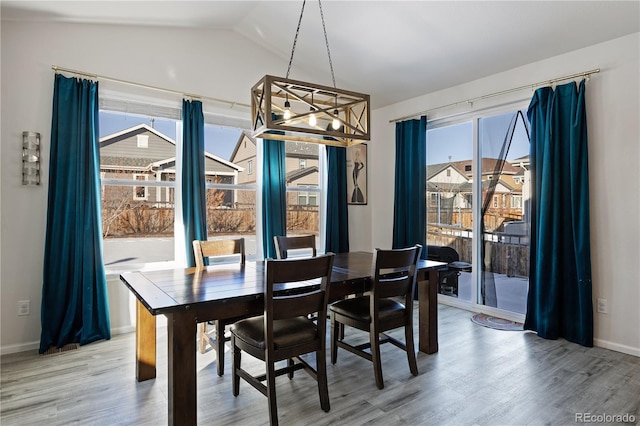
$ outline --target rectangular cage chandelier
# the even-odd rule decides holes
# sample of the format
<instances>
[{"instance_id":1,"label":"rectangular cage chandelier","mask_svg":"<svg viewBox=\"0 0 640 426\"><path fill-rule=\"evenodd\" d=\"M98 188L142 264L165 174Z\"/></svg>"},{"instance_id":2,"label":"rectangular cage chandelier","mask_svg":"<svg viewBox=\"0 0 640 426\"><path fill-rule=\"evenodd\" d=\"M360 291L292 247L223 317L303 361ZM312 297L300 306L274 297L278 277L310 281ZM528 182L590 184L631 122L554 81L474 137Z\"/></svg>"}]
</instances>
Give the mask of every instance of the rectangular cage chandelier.
<instances>
[{"instance_id":1,"label":"rectangular cage chandelier","mask_svg":"<svg viewBox=\"0 0 640 426\"><path fill-rule=\"evenodd\" d=\"M370 95L284 78L266 75L252 87L252 112L253 136L270 139L309 142L339 146L349 146L370 140L369 126L370 118Z\"/></svg>"},{"instance_id":2,"label":"rectangular cage chandelier","mask_svg":"<svg viewBox=\"0 0 640 426\"><path fill-rule=\"evenodd\" d=\"M321 1L318 2L333 84L332 87L289 79L289 75L306 3L304 0L301 11L294 39L287 73L285 78L266 75L251 88L252 124L253 136L267 139L299 141L346 147L370 140L369 126L370 122L370 95L335 88L335 79Z\"/></svg>"}]
</instances>

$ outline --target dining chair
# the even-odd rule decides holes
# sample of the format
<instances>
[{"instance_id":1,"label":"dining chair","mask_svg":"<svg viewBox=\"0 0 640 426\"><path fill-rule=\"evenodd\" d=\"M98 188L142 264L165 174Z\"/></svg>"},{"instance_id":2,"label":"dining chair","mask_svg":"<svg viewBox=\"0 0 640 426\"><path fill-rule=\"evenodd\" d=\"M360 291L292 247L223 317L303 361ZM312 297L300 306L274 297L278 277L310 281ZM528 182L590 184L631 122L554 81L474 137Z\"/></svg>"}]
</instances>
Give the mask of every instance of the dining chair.
<instances>
[{"instance_id":1,"label":"dining chair","mask_svg":"<svg viewBox=\"0 0 640 426\"><path fill-rule=\"evenodd\" d=\"M330 409L326 369L326 321L309 321L305 316L318 311L323 319L326 316L334 254L330 253L321 256L293 259L265 260L264 315L240 320L231 326L232 358L232 388L234 397L239 395L240 377L268 398L270 424L278 425L275 378L286 373L292 380L294 371L304 368L317 382L321 408L327 413ZM241 355L243 351L265 362L266 374L253 376L241 367ZM315 368L299 355L315 352L316 364ZM286 366L276 369L275 362L287 360ZM300 285L300 282L312 280L316 285ZM288 288L288 292L282 292Z\"/></svg>"},{"instance_id":2,"label":"dining chair","mask_svg":"<svg viewBox=\"0 0 640 426\"><path fill-rule=\"evenodd\" d=\"M198 240L193 241L193 247L196 267L201 268L205 267L205 259L228 257L233 256L239 258L240 267L244 267L246 261L244 237L235 239L213 240L202 241ZM199 349L200 353L205 353L208 344L212 346L216 353L217 365L217 374L221 377L224 373L224 362L225 342L231 339L225 336L225 330L226 326L245 317L236 317L229 319L212 321L214 328L213 332L209 333L207 329L209 323L203 322L199 324L198 331Z\"/></svg>"},{"instance_id":3,"label":"dining chair","mask_svg":"<svg viewBox=\"0 0 640 426\"><path fill-rule=\"evenodd\" d=\"M406 352L410 370L413 376L418 374L413 338L413 294L416 281L416 269L422 248L421 244L409 248L389 250L376 249L373 271L372 288L369 294L336 302L330 306L331 331L331 363L336 364L338 346L372 362L376 384L379 389L384 388L380 354L380 344L391 343ZM369 342L355 346L344 341L345 324L369 333ZM404 326L405 336L405 344L384 333Z\"/></svg>"},{"instance_id":4,"label":"dining chair","mask_svg":"<svg viewBox=\"0 0 640 426\"><path fill-rule=\"evenodd\" d=\"M299 236L273 236L276 250L277 259L286 259L288 256L288 250L311 249L311 256L315 257L317 255L316 244L316 239L314 235L303 235Z\"/></svg>"}]
</instances>

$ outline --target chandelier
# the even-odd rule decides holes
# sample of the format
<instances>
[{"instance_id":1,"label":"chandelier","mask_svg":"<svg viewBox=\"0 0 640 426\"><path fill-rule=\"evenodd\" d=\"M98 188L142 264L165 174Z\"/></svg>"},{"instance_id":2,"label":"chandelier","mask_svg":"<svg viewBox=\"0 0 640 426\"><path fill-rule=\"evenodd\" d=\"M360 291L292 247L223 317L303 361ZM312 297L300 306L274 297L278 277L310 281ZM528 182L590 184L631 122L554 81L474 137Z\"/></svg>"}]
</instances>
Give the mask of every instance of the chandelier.
<instances>
[{"instance_id":1,"label":"chandelier","mask_svg":"<svg viewBox=\"0 0 640 426\"><path fill-rule=\"evenodd\" d=\"M252 123L253 137L280 140L289 140L339 146L344 147L364 142L369 140L370 103L369 95L336 88L329 46L322 9L321 0L318 1L333 84L332 87L290 79L289 76L306 1L304 0L301 11L292 49L287 73L285 78L266 75L251 88Z\"/></svg>"}]
</instances>

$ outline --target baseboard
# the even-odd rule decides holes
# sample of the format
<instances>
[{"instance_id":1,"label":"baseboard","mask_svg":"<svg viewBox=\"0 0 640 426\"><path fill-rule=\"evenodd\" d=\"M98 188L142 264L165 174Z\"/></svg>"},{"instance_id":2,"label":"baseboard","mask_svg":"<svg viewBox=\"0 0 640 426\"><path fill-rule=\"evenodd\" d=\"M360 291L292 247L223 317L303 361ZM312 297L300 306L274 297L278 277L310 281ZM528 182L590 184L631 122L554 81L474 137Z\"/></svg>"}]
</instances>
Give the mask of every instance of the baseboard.
<instances>
[{"instance_id":1,"label":"baseboard","mask_svg":"<svg viewBox=\"0 0 640 426\"><path fill-rule=\"evenodd\" d=\"M39 340L34 342L30 342L11 345L7 345L0 347L0 355L5 355L22 352L28 352L33 351L38 352L40 344Z\"/></svg>"},{"instance_id":2,"label":"baseboard","mask_svg":"<svg viewBox=\"0 0 640 426\"><path fill-rule=\"evenodd\" d=\"M23 352L37 351L39 350L40 342L38 341L32 341L34 342L29 342L11 345L7 345L0 347L0 355L6 355ZM111 336L135 332L135 325L128 325L130 326L125 326L111 329Z\"/></svg>"},{"instance_id":3,"label":"baseboard","mask_svg":"<svg viewBox=\"0 0 640 426\"><path fill-rule=\"evenodd\" d=\"M594 346L619 352L638 357L640 357L640 348L636 348L629 346L616 343L601 339L594 338Z\"/></svg>"}]
</instances>

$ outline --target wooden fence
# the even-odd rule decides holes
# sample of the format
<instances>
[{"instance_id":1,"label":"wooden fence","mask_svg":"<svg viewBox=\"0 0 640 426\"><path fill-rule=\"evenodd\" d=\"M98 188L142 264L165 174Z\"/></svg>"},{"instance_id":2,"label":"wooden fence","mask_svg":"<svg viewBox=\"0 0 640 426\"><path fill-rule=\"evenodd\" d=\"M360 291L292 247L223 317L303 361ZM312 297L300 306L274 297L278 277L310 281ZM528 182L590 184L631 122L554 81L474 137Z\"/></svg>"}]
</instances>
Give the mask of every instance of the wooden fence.
<instances>
[{"instance_id":1,"label":"wooden fence","mask_svg":"<svg viewBox=\"0 0 640 426\"><path fill-rule=\"evenodd\" d=\"M103 222L103 238L130 237L167 236L172 236L174 232L174 209L165 207L154 207L142 205L113 209L103 208L102 212ZM255 209L247 208L234 209L224 208L209 209L207 215L207 227L208 235L233 234L248 234L255 233L256 225L256 214ZM317 207L307 209L293 208L287 209L287 230L318 234L318 212Z\"/></svg>"},{"instance_id":2,"label":"wooden fence","mask_svg":"<svg viewBox=\"0 0 640 426\"><path fill-rule=\"evenodd\" d=\"M502 233L486 233L484 245L485 270L516 277L529 277L529 243L528 238L520 236L513 236ZM428 226L427 239L429 245L449 246L457 251L461 261L471 263L473 246L471 233L462 229L454 230L436 226Z\"/></svg>"}]
</instances>

